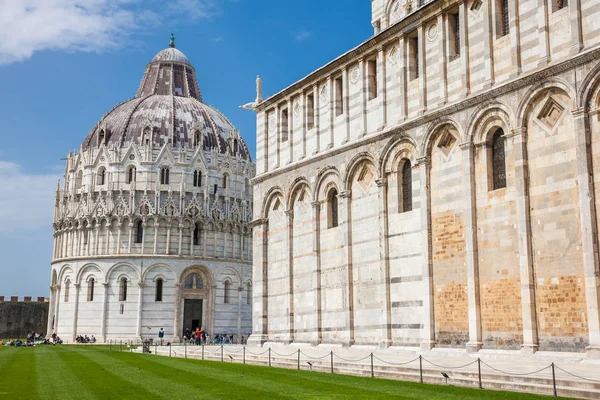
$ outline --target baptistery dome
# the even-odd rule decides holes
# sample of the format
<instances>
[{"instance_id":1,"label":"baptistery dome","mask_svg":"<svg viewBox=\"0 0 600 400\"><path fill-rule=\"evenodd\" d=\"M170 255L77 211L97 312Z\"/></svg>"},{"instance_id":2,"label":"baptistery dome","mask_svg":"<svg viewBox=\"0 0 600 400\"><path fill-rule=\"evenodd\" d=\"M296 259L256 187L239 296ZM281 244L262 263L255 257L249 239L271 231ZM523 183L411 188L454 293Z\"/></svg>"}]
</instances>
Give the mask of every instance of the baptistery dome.
<instances>
[{"instance_id":1,"label":"baptistery dome","mask_svg":"<svg viewBox=\"0 0 600 400\"><path fill-rule=\"evenodd\" d=\"M194 68L187 57L176 48L172 36L170 46L157 54L147 66L136 96L116 106L102 117L86 136L79 151L67 154L65 179L57 188L54 212L54 249L52 265L51 304L48 333L54 332L70 341L77 335L93 335L100 340L140 340L155 336L164 327L166 341L176 342L182 339L188 329L202 327L210 334L228 334L238 342L251 331L252 247L251 243L252 191L249 182L256 172L248 150L240 134L226 117L203 102Z\"/></svg>"}]
</instances>

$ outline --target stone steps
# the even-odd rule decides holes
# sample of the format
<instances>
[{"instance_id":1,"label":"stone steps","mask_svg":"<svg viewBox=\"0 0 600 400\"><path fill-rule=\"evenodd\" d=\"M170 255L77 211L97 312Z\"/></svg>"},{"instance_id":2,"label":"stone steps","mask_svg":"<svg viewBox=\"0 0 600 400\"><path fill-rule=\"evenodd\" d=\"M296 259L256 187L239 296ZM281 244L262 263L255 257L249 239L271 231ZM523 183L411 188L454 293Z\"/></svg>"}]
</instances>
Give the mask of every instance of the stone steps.
<instances>
[{"instance_id":1,"label":"stone steps","mask_svg":"<svg viewBox=\"0 0 600 400\"><path fill-rule=\"evenodd\" d=\"M510 375L491 371L482 364L481 380L484 389L522 392L553 395L553 382L550 368L538 373L530 375ZM446 385L446 379L440 374L445 371L450 377L447 384L457 386L475 388L479 388L479 378L476 364L462 370L445 369L431 366L424 362L423 369L423 383ZM561 376L557 370L556 383L558 396L586 399L600 399L600 382L594 382ZM386 365L375 359L373 367L374 378L419 382L420 377L418 360L408 365ZM338 357L334 356L334 373L338 374L371 377L371 369L370 358L356 363L340 361ZM300 369L305 371L311 369L316 372L331 373L331 361L328 355L321 359L311 359L301 355ZM290 354L289 358L271 354L271 366L277 368L298 369L297 357L288 350L284 353ZM260 351L265 353L266 349L252 349L253 354L247 351L245 357L246 364L269 366L268 354L256 355ZM243 351L234 352L225 348L223 358L224 362L243 363ZM221 352L219 347L206 347L204 353L204 360L215 361L221 361ZM187 358L202 359L202 349L197 347L187 347ZM171 354L183 358L185 351L179 347ZM159 354L168 356L169 352L168 348L159 348ZM308 366L307 361L312 362L312 367Z\"/></svg>"}]
</instances>

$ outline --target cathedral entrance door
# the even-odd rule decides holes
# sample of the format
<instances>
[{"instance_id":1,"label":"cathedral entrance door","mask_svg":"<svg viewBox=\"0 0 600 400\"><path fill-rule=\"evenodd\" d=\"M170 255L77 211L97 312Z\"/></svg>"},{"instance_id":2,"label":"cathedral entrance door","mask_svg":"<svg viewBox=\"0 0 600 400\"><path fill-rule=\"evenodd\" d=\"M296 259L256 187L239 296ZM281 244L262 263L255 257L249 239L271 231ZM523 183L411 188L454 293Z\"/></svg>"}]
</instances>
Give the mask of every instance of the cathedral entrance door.
<instances>
[{"instance_id":1,"label":"cathedral entrance door","mask_svg":"<svg viewBox=\"0 0 600 400\"><path fill-rule=\"evenodd\" d=\"M184 335L186 329L195 330L197 327L202 328L202 314L203 300L189 299L185 299L184 308L184 314L182 331Z\"/></svg>"}]
</instances>

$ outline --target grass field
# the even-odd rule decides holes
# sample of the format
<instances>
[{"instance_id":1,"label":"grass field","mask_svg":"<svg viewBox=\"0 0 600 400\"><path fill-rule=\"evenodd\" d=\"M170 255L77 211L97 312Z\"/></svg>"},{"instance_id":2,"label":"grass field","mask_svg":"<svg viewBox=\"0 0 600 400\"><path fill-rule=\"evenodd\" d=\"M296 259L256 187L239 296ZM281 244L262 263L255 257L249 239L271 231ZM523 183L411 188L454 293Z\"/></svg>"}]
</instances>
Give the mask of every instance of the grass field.
<instances>
[{"instance_id":1,"label":"grass field","mask_svg":"<svg viewBox=\"0 0 600 400\"><path fill-rule=\"evenodd\" d=\"M112 351L102 346L37 346L33 348L0 347L0 400L37 399L77 400L90 399L256 399L425 399L437 400L516 399L520 400L549 399L549 397L515 393L460 388L449 386L440 386L282 369L176 358Z\"/></svg>"}]
</instances>

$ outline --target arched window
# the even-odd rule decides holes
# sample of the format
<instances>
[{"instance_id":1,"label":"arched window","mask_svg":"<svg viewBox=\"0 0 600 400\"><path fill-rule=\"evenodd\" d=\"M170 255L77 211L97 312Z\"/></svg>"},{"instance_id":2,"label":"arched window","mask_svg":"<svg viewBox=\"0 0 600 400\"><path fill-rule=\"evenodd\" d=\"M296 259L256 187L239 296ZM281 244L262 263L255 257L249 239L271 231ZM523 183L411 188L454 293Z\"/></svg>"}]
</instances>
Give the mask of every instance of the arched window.
<instances>
[{"instance_id":1,"label":"arched window","mask_svg":"<svg viewBox=\"0 0 600 400\"><path fill-rule=\"evenodd\" d=\"M126 301L127 299L127 278L124 277L120 279L119 294L119 301Z\"/></svg>"},{"instance_id":2,"label":"arched window","mask_svg":"<svg viewBox=\"0 0 600 400\"><path fill-rule=\"evenodd\" d=\"M88 282L88 287L87 300L88 302L92 302L94 299L94 292L95 280L94 278L90 278Z\"/></svg>"},{"instance_id":3,"label":"arched window","mask_svg":"<svg viewBox=\"0 0 600 400\"><path fill-rule=\"evenodd\" d=\"M193 245L199 245L199 238L200 232L198 224L196 224L194 225L193 236Z\"/></svg>"},{"instance_id":4,"label":"arched window","mask_svg":"<svg viewBox=\"0 0 600 400\"><path fill-rule=\"evenodd\" d=\"M401 209L400 207L401 212L405 212L412 211L412 166L410 160L405 160L405 161L402 167L401 180Z\"/></svg>"},{"instance_id":5,"label":"arched window","mask_svg":"<svg viewBox=\"0 0 600 400\"><path fill-rule=\"evenodd\" d=\"M246 286L247 286L246 300L246 304L249 305L251 304L252 298L252 287L251 282L248 282Z\"/></svg>"},{"instance_id":6,"label":"arched window","mask_svg":"<svg viewBox=\"0 0 600 400\"><path fill-rule=\"evenodd\" d=\"M83 173L81 170L77 173L76 182L76 189L80 189L82 188L83 178Z\"/></svg>"},{"instance_id":7,"label":"arched window","mask_svg":"<svg viewBox=\"0 0 600 400\"><path fill-rule=\"evenodd\" d=\"M142 243L143 239L143 225L142 221L138 221L136 225L136 234L135 243Z\"/></svg>"},{"instance_id":8,"label":"arched window","mask_svg":"<svg viewBox=\"0 0 600 400\"><path fill-rule=\"evenodd\" d=\"M162 302L163 294L163 280L164 279L160 278L156 280L156 286L155 301L158 302Z\"/></svg>"},{"instance_id":9,"label":"arched window","mask_svg":"<svg viewBox=\"0 0 600 400\"><path fill-rule=\"evenodd\" d=\"M228 178L227 174L224 174L222 180L222 185L223 189L226 189L227 187L228 182Z\"/></svg>"},{"instance_id":10,"label":"arched window","mask_svg":"<svg viewBox=\"0 0 600 400\"><path fill-rule=\"evenodd\" d=\"M70 283L70 281L68 278L65 282L64 293L64 303L69 302Z\"/></svg>"},{"instance_id":11,"label":"arched window","mask_svg":"<svg viewBox=\"0 0 600 400\"><path fill-rule=\"evenodd\" d=\"M194 187L201 187L202 185L202 172L200 171L194 171L193 184Z\"/></svg>"},{"instance_id":12,"label":"arched window","mask_svg":"<svg viewBox=\"0 0 600 400\"><path fill-rule=\"evenodd\" d=\"M130 166L127 171L127 176L126 183L128 183L128 184L133 182L136 181L136 167L134 166Z\"/></svg>"},{"instance_id":13,"label":"arched window","mask_svg":"<svg viewBox=\"0 0 600 400\"><path fill-rule=\"evenodd\" d=\"M169 172L170 172L168 167L163 167L162 169L161 167L160 180L161 184L166 185L164 184L169 184Z\"/></svg>"},{"instance_id":14,"label":"arched window","mask_svg":"<svg viewBox=\"0 0 600 400\"><path fill-rule=\"evenodd\" d=\"M331 189L328 194L327 198L328 224L328 228L333 228L338 226L338 193L336 189Z\"/></svg>"},{"instance_id":15,"label":"arched window","mask_svg":"<svg viewBox=\"0 0 600 400\"><path fill-rule=\"evenodd\" d=\"M224 303L226 304L230 303L231 281L227 280L224 283Z\"/></svg>"},{"instance_id":16,"label":"arched window","mask_svg":"<svg viewBox=\"0 0 600 400\"><path fill-rule=\"evenodd\" d=\"M96 181L97 185L101 186L105 184L106 173L106 169L103 167L102 167L98 169Z\"/></svg>"},{"instance_id":17,"label":"arched window","mask_svg":"<svg viewBox=\"0 0 600 400\"><path fill-rule=\"evenodd\" d=\"M203 280L201 276L198 274L194 273L187 276L185 281L184 284L184 288L187 289L202 289L203 287Z\"/></svg>"},{"instance_id":18,"label":"arched window","mask_svg":"<svg viewBox=\"0 0 600 400\"><path fill-rule=\"evenodd\" d=\"M493 184L492 189L494 190L504 188L506 188L506 174L504 138L504 132L502 129L498 129L494 134L492 141L492 180Z\"/></svg>"}]
</instances>

